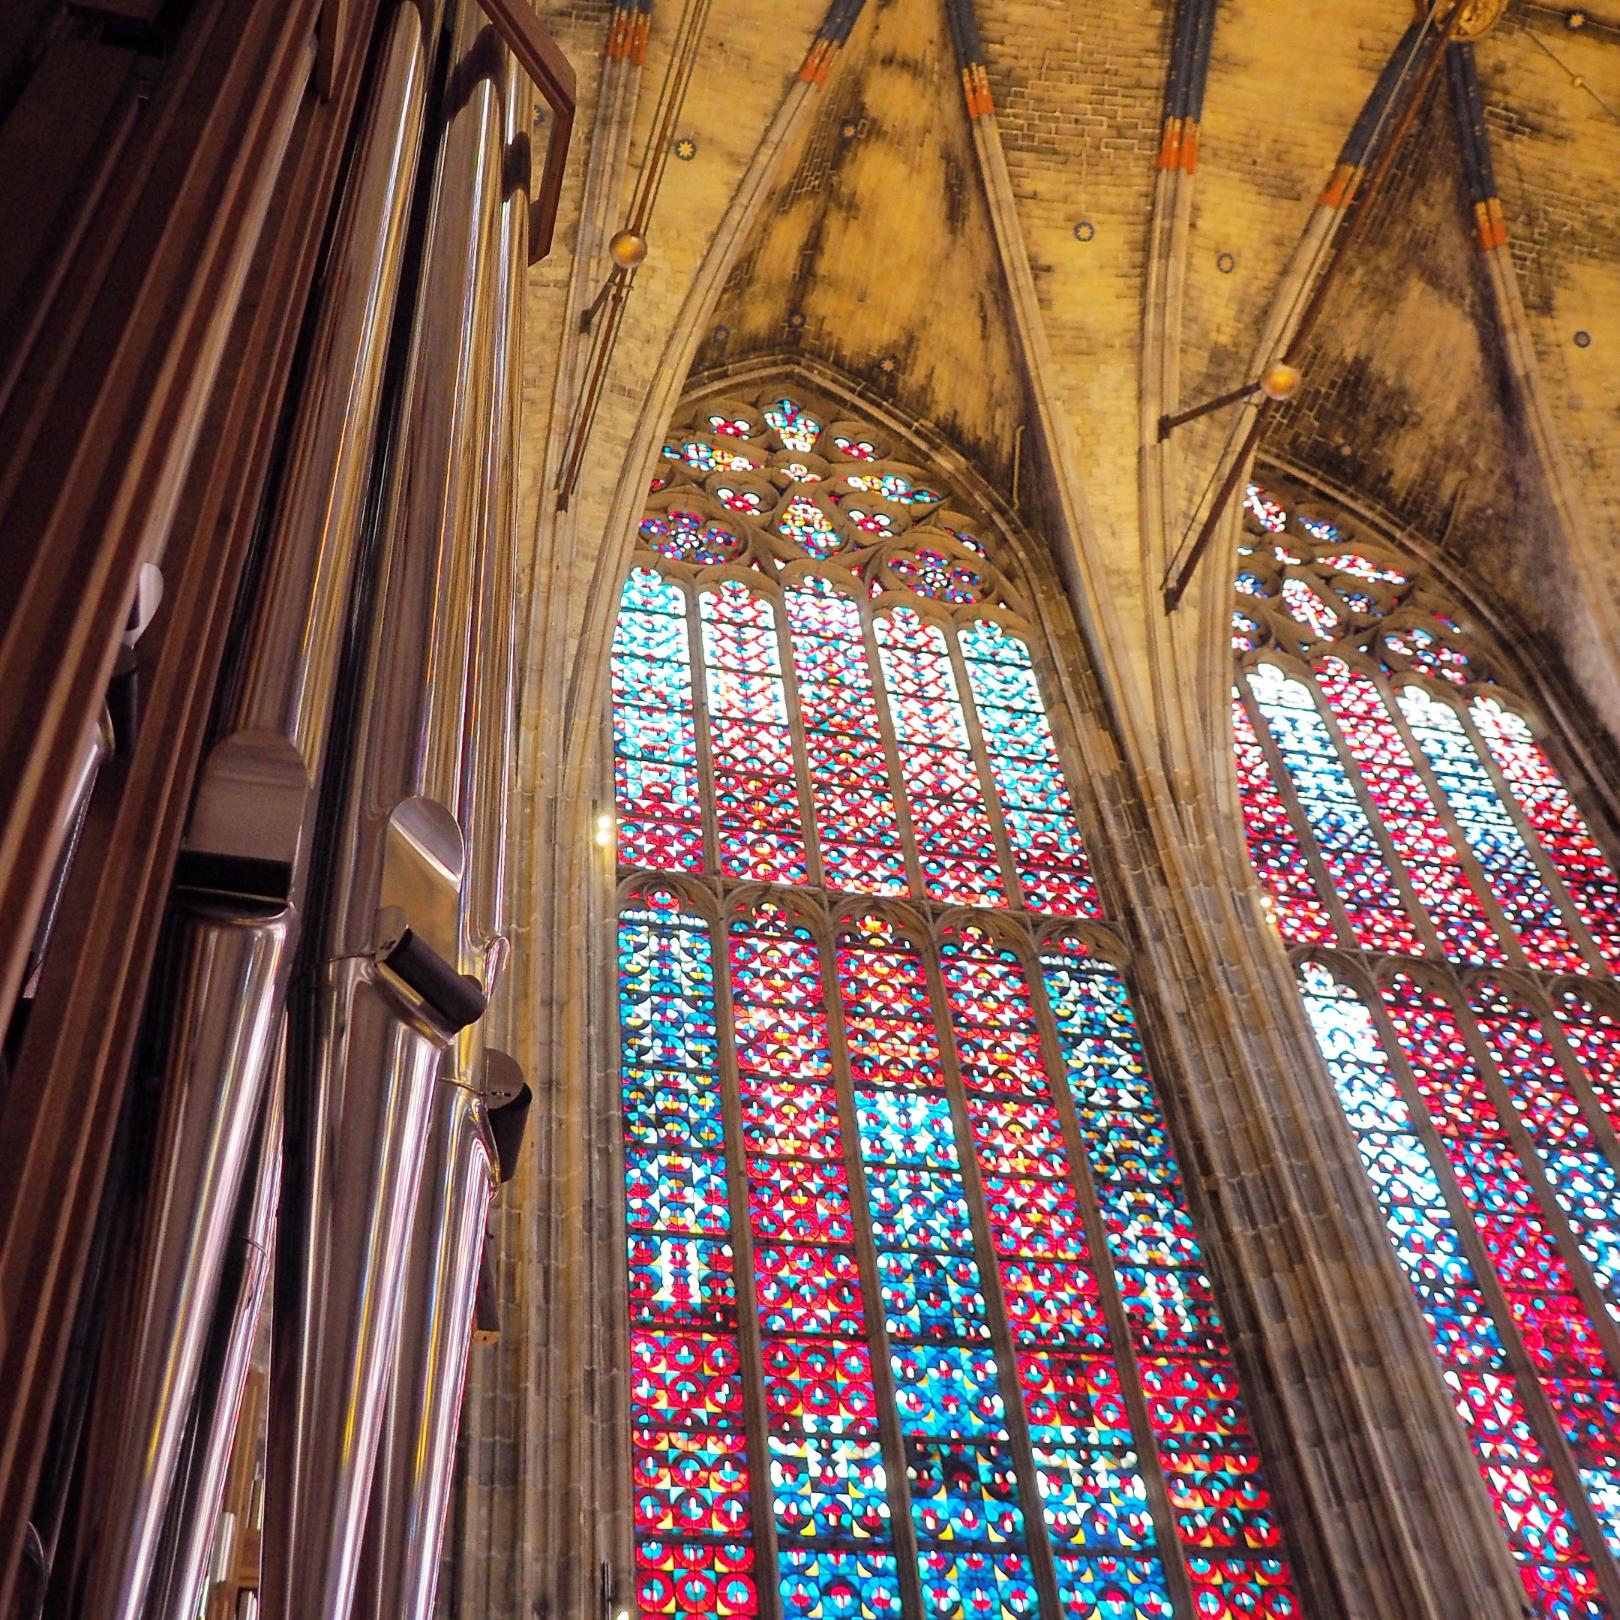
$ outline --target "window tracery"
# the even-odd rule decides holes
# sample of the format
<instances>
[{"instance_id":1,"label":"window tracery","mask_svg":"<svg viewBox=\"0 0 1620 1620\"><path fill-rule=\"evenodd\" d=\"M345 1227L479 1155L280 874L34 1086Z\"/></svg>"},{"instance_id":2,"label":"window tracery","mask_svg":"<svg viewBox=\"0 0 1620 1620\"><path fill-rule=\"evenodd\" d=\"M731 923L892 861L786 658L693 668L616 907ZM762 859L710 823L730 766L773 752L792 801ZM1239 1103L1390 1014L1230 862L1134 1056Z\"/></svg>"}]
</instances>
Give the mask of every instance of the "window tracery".
<instances>
[{"instance_id":1,"label":"window tracery","mask_svg":"<svg viewBox=\"0 0 1620 1620\"><path fill-rule=\"evenodd\" d=\"M621 889L619 944L639 1607L642 1616L908 1616L908 1620L1293 1619L1298 1606L1207 1266L1086 848L1020 590L977 519L955 510L938 477L893 458L886 433L782 391L704 405L667 437L622 598L612 660Z\"/></svg>"},{"instance_id":2,"label":"window tracery","mask_svg":"<svg viewBox=\"0 0 1620 1620\"><path fill-rule=\"evenodd\" d=\"M1519 1570L1532 1614L1559 1618L1620 1613L1620 1180L1612 1085L1620 1069L1620 1003L1613 978L1620 887L1612 865L1547 752L1529 708L1505 685L1505 662L1418 568L1295 490L1250 488L1234 605L1234 742L1248 847L1272 924L1295 950L1304 1007Z\"/></svg>"}]
</instances>

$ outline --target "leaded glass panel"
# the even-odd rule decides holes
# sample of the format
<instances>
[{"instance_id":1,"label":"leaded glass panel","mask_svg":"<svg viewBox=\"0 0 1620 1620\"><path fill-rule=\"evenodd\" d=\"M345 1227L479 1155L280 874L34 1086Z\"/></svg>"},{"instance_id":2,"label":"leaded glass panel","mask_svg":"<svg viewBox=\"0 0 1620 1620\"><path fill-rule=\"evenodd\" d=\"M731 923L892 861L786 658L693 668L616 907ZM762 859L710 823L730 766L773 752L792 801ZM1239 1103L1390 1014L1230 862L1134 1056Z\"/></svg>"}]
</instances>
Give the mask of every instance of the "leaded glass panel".
<instances>
[{"instance_id":1,"label":"leaded glass panel","mask_svg":"<svg viewBox=\"0 0 1620 1620\"><path fill-rule=\"evenodd\" d=\"M933 473L893 459L889 434L780 389L752 401L715 400L669 433L624 591L614 660L622 1043L639 1600L644 1616L904 1617L908 1620L1293 1620L1295 1594L1211 1277L1077 817L1077 785L1017 572Z\"/></svg>"},{"instance_id":2,"label":"leaded glass panel","mask_svg":"<svg viewBox=\"0 0 1620 1620\"><path fill-rule=\"evenodd\" d=\"M1271 923L1295 950L1305 1007L1379 1205L1523 1580L1529 1612L1550 1620L1620 1613L1620 1179L1613 1083L1620 1073L1615 867L1558 771L1529 708L1503 685L1504 660L1411 561L1356 536L1354 525L1295 491L1251 488L1237 582L1235 756L1250 853Z\"/></svg>"}]
</instances>

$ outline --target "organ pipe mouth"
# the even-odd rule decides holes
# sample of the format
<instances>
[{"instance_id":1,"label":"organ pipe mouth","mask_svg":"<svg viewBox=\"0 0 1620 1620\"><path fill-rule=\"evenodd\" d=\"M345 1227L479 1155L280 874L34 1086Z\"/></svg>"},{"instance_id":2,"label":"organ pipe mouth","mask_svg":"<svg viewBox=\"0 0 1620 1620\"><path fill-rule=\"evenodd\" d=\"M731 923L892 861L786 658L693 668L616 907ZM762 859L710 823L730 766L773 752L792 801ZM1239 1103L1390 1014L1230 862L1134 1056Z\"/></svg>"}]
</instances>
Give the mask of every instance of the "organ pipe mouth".
<instances>
[{"instance_id":1,"label":"organ pipe mouth","mask_svg":"<svg viewBox=\"0 0 1620 1620\"><path fill-rule=\"evenodd\" d=\"M208 850L183 849L177 858L175 880L176 889L189 895L225 898L279 908L287 902L292 892L293 866L289 861L225 854Z\"/></svg>"}]
</instances>

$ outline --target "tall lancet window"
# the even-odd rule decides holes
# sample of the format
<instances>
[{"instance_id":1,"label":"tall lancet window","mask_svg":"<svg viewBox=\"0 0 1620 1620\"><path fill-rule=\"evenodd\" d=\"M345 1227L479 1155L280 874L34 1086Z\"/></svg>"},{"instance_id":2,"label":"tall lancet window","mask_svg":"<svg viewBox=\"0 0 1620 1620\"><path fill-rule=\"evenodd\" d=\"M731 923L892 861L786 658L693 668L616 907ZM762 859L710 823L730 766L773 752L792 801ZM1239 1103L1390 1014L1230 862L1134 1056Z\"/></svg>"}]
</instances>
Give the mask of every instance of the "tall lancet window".
<instances>
[{"instance_id":1,"label":"tall lancet window","mask_svg":"<svg viewBox=\"0 0 1620 1620\"><path fill-rule=\"evenodd\" d=\"M980 520L957 510L939 477L895 459L887 434L793 394L771 391L754 402L711 401L668 437L624 589L614 651L623 1099L630 1271L635 1526L642 1616L901 1617L911 1620L1234 1620L1297 1614L1279 1534L1173 1147L1075 812L1072 771L1021 595Z\"/></svg>"},{"instance_id":2,"label":"tall lancet window","mask_svg":"<svg viewBox=\"0 0 1620 1620\"><path fill-rule=\"evenodd\" d=\"M1413 562L1352 534L1344 519L1278 490L1251 489L1233 625L1240 672L1233 695L1237 763L1250 851L1273 923L1295 950L1305 1008L1514 1556L1534 1615L1550 1617L1620 1614L1620 1310L1620 997L1620 889L1611 860L1555 764L1534 711L1505 684L1509 671Z\"/></svg>"}]
</instances>

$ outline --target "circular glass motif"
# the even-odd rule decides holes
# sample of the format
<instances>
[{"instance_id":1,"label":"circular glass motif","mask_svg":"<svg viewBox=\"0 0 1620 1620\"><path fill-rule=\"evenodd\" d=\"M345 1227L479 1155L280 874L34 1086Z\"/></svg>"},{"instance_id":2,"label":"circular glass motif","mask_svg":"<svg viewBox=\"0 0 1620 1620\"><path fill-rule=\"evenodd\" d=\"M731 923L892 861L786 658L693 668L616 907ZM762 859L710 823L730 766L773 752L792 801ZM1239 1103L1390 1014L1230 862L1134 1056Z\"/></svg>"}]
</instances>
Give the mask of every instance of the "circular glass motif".
<instances>
[{"instance_id":1,"label":"circular glass motif","mask_svg":"<svg viewBox=\"0 0 1620 1620\"><path fill-rule=\"evenodd\" d=\"M777 400L764 411L765 420L775 431L785 450L807 454L813 450L823 425L792 399L784 397Z\"/></svg>"},{"instance_id":2,"label":"circular glass motif","mask_svg":"<svg viewBox=\"0 0 1620 1620\"><path fill-rule=\"evenodd\" d=\"M1386 632L1382 638L1386 663L1399 667L1403 665L1461 686L1477 678L1466 655L1423 627L1414 626Z\"/></svg>"},{"instance_id":3,"label":"circular glass motif","mask_svg":"<svg viewBox=\"0 0 1620 1620\"><path fill-rule=\"evenodd\" d=\"M663 456L671 461L680 460L699 472L708 473L716 470L737 471L757 470L762 464L755 454L704 438L687 438L673 438L664 444Z\"/></svg>"},{"instance_id":4,"label":"circular glass motif","mask_svg":"<svg viewBox=\"0 0 1620 1620\"><path fill-rule=\"evenodd\" d=\"M831 526L825 513L810 496L798 495L789 501L776 524L777 533L810 556L818 558L830 557L843 548L843 539Z\"/></svg>"},{"instance_id":5,"label":"circular glass motif","mask_svg":"<svg viewBox=\"0 0 1620 1620\"><path fill-rule=\"evenodd\" d=\"M755 489L734 487L727 484L709 485L718 500L730 509L752 516L762 515L766 499Z\"/></svg>"},{"instance_id":6,"label":"circular glass motif","mask_svg":"<svg viewBox=\"0 0 1620 1620\"><path fill-rule=\"evenodd\" d=\"M914 484L910 478L898 473L850 474L844 479L848 488L880 494L884 499L907 505L934 504L943 499L940 494L926 487Z\"/></svg>"},{"instance_id":7,"label":"circular glass motif","mask_svg":"<svg viewBox=\"0 0 1620 1620\"><path fill-rule=\"evenodd\" d=\"M949 522L942 522L938 524L961 546L982 558L986 555L984 546L973 534Z\"/></svg>"},{"instance_id":8,"label":"circular glass motif","mask_svg":"<svg viewBox=\"0 0 1620 1620\"><path fill-rule=\"evenodd\" d=\"M984 580L978 570L965 561L950 557L932 546L920 545L889 559L888 568L895 579L918 595L933 600L956 604L970 603L979 600L984 591Z\"/></svg>"},{"instance_id":9,"label":"circular glass motif","mask_svg":"<svg viewBox=\"0 0 1620 1620\"><path fill-rule=\"evenodd\" d=\"M1300 577L1289 577L1283 581L1282 594L1285 608L1293 618L1323 638L1331 636L1338 624L1338 616L1316 591Z\"/></svg>"},{"instance_id":10,"label":"circular glass motif","mask_svg":"<svg viewBox=\"0 0 1620 1620\"><path fill-rule=\"evenodd\" d=\"M718 522L690 510L672 509L661 514L649 514L641 523L641 536L651 548L668 558L699 565L722 563L736 557L743 547L738 535Z\"/></svg>"},{"instance_id":11,"label":"circular glass motif","mask_svg":"<svg viewBox=\"0 0 1620 1620\"><path fill-rule=\"evenodd\" d=\"M1258 485L1251 483L1247 486L1245 504L1249 512L1264 530L1279 533L1287 527L1288 517L1286 509Z\"/></svg>"},{"instance_id":12,"label":"circular glass motif","mask_svg":"<svg viewBox=\"0 0 1620 1620\"><path fill-rule=\"evenodd\" d=\"M871 511L862 506L841 504L846 516L854 525L865 533L881 538L889 535L894 525L894 519L887 513L879 511Z\"/></svg>"},{"instance_id":13,"label":"circular glass motif","mask_svg":"<svg viewBox=\"0 0 1620 1620\"><path fill-rule=\"evenodd\" d=\"M1407 584L1407 575L1393 568L1378 564L1358 553L1345 552L1321 557L1319 561L1322 565L1373 583L1383 583L1398 586Z\"/></svg>"}]
</instances>

